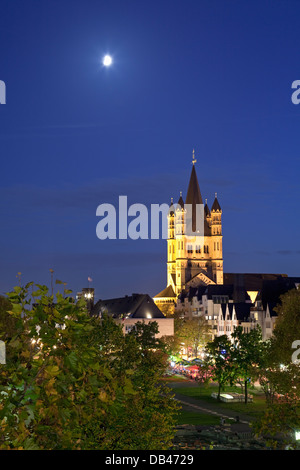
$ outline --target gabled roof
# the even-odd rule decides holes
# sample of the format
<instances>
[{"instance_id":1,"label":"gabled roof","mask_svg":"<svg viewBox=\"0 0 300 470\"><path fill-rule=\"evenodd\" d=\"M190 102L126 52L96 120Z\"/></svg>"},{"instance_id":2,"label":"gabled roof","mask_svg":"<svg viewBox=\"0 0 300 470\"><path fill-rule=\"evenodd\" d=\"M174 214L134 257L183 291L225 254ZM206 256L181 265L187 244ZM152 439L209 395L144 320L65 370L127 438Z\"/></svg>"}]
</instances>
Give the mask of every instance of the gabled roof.
<instances>
[{"instance_id":1,"label":"gabled roof","mask_svg":"<svg viewBox=\"0 0 300 470\"><path fill-rule=\"evenodd\" d=\"M233 304L231 303L223 303L219 305L222 313L223 319L225 320L227 312L229 313L230 320L231 318L232 320Z\"/></svg>"},{"instance_id":2,"label":"gabled roof","mask_svg":"<svg viewBox=\"0 0 300 470\"><path fill-rule=\"evenodd\" d=\"M120 298L100 300L96 303L91 313L93 315L100 316L105 313L114 318L139 318L143 319L152 318L165 318L165 317L153 300L148 294L132 294L131 296L127 296Z\"/></svg>"},{"instance_id":3,"label":"gabled roof","mask_svg":"<svg viewBox=\"0 0 300 470\"><path fill-rule=\"evenodd\" d=\"M215 285L215 281L214 281L209 277L207 272L203 272L201 269L200 272L199 272L192 277L186 284L186 288L188 289L191 287L197 287L201 285L205 285L205 286L213 284L214 285Z\"/></svg>"},{"instance_id":4,"label":"gabled roof","mask_svg":"<svg viewBox=\"0 0 300 470\"><path fill-rule=\"evenodd\" d=\"M242 302L240 303L227 303L220 304L221 312L222 310L223 319L227 318L226 317L227 311L229 314L229 319L232 320L233 311L235 311L236 319L239 321L246 321L248 320L250 316L250 312L251 304Z\"/></svg>"},{"instance_id":5,"label":"gabled roof","mask_svg":"<svg viewBox=\"0 0 300 470\"><path fill-rule=\"evenodd\" d=\"M156 298L176 298L176 295L174 291L172 286L170 285L169 285L162 291L153 297Z\"/></svg>"},{"instance_id":6,"label":"gabled roof","mask_svg":"<svg viewBox=\"0 0 300 470\"><path fill-rule=\"evenodd\" d=\"M237 320L242 321L246 321L249 319L250 315L251 303L247 303L242 302L238 303L235 303L233 304L235 309L236 315Z\"/></svg>"}]
</instances>

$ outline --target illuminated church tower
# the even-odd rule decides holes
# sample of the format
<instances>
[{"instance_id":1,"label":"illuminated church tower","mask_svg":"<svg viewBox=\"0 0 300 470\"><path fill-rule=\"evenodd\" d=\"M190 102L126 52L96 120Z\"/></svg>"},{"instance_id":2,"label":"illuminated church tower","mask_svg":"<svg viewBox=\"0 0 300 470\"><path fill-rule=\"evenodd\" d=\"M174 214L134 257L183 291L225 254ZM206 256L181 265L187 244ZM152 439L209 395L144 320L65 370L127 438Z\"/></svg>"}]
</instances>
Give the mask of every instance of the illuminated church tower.
<instances>
[{"instance_id":1,"label":"illuminated church tower","mask_svg":"<svg viewBox=\"0 0 300 470\"><path fill-rule=\"evenodd\" d=\"M223 284L222 226L222 211L216 195L210 211L206 201L204 206L195 167L196 159L193 151L192 169L185 202L184 201L181 193L177 204L174 204L172 199L168 219L167 262L167 287L161 292L154 297L155 303L166 303L177 297L183 289L191 286L195 286L213 284ZM199 236L196 224L196 208L201 206L203 217L202 234ZM187 229L187 208L189 204L190 210L192 230L192 235Z\"/></svg>"}]
</instances>

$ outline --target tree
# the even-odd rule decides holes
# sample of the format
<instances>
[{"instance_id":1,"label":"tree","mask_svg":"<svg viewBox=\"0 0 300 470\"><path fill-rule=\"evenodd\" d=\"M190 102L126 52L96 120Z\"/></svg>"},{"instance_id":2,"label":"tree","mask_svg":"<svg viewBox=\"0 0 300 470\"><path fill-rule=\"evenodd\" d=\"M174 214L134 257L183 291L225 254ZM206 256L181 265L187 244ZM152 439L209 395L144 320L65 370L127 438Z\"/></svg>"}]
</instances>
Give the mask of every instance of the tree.
<instances>
[{"instance_id":1,"label":"tree","mask_svg":"<svg viewBox=\"0 0 300 470\"><path fill-rule=\"evenodd\" d=\"M175 334L184 345L187 349L191 348L193 356L197 359L201 349L204 347L211 335L211 330L204 317L199 318L185 319L177 319L175 326Z\"/></svg>"},{"instance_id":2,"label":"tree","mask_svg":"<svg viewBox=\"0 0 300 470\"><path fill-rule=\"evenodd\" d=\"M169 358L171 357L176 359L177 360L181 359L180 358L180 354L182 349L182 346L180 338L176 335L171 335L173 336L167 335L169 336L162 336L161 339L164 345L163 347L166 352L167 353Z\"/></svg>"},{"instance_id":3,"label":"tree","mask_svg":"<svg viewBox=\"0 0 300 470\"><path fill-rule=\"evenodd\" d=\"M231 351L231 343L227 335L224 335L215 337L213 341L207 343L206 348L206 357L205 362L206 366L206 370L211 370L211 374L213 379L217 381L219 385L218 392L218 400L220 400L221 389L228 383L232 384L236 377L236 370L235 365L232 360Z\"/></svg>"},{"instance_id":4,"label":"tree","mask_svg":"<svg viewBox=\"0 0 300 470\"><path fill-rule=\"evenodd\" d=\"M98 441L104 438L107 443L106 449L113 449L124 450L128 449L139 450L146 450L167 449L171 442L174 435L175 418L179 408L172 398L170 389L161 383L161 379L166 369L167 356L164 350L164 345L160 339L155 338L158 328L157 322L146 323L138 322L135 326L123 339L123 344L118 353L114 351L113 371L120 379L126 370L128 375L124 382L124 386L127 393L125 399L121 401L116 400L116 406L113 413L107 414L105 422L99 426L99 422L93 419L89 423L88 428L91 435L89 448L94 449L99 447ZM110 318L106 318L106 324L113 322Z\"/></svg>"},{"instance_id":5,"label":"tree","mask_svg":"<svg viewBox=\"0 0 300 470\"><path fill-rule=\"evenodd\" d=\"M11 338L14 333L16 329L16 325L17 321L14 317L7 312L11 309L11 305L8 299L2 296L0 296L0 337L3 341L7 341L10 337Z\"/></svg>"},{"instance_id":6,"label":"tree","mask_svg":"<svg viewBox=\"0 0 300 470\"><path fill-rule=\"evenodd\" d=\"M101 319L89 316L84 299L77 302L70 296L71 292L65 289L62 294L50 295L46 286L30 283L23 287L17 287L7 296L11 305L9 314L15 323L7 340L7 365L0 365L0 449L117 449L167 449L171 444L175 426L177 406L169 393L159 385L166 362L163 352L148 349L149 329L146 324L139 329L139 334L124 336L121 328L110 318Z\"/></svg>"},{"instance_id":7,"label":"tree","mask_svg":"<svg viewBox=\"0 0 300 470\"><path fill-rule=\"evenodd\" d=\"M168 303L163 303L158 305L159 308L164 315L168 318L173 318L174 316L175 308L175 304L174 302L170 302Z\"/></svg>"},{"instance_id":8,"label":"tree","mask_svg":"<svg viewBox=\"0 0 300 470\"><path fill-rule=\"evenodd\" d=\"M280 302L274 309L278 315L273 333L273 347L272 345L274 361L275 362L286 365L292 363L292 356L294 352L293 343L300 340L300 289L293 289L280 297Z\"/></svg>"},{"instance_id":9,"label":"tree","mask_svg":"<svg viewBox=\"0 0 300 470\"><path fill-rule=\"evenodd\" d=\"M274 380L275 376L280 370L274 366L274 361L272 347L272 337L271 339L264 341L262 345L262 355L260 363L259 373L258 377L260 385L265 394L267 404L272 404L276 396L276 388Z\"/></svg>"},{"instance_id":10,"label":"tree","mask_svg":"<svg viewBox=\"0 0 300 470\"><path fill-rule=\"evenodd\" d=\"M278 314L275 325L273 335L269 342L267 359L261 374L261 380L268 391L267 400L267 410L255 424L255 430L257 434L267 434L270 438L270 445L277 448L281 443L276 437L280 432L286 436L282 442L284 446L288 443L297 448L297 445L292 436L292 429L299 429L300 415L299 411L300 389L300 369L297 350L295 350L295 344L299 349L300 331L300 290L294 289L281 296L280 303L276 306L275 310Z\"/></svg>"},{"instance_id":11,"label":"tree","mask_svg":"<svg viewBox=\"0 0 300 470\"><path fill-rule=\"evenodd\" d=\"M261 330L258 326L246 333L240 325L234 329L232 335L233 344L231 350L231 358L236 370L237 376L243 380L244 384L245 404L248 402L248 384L253 377L258 377L259 371L263 358L263 347Z\"/></svg>"}]
</instances>

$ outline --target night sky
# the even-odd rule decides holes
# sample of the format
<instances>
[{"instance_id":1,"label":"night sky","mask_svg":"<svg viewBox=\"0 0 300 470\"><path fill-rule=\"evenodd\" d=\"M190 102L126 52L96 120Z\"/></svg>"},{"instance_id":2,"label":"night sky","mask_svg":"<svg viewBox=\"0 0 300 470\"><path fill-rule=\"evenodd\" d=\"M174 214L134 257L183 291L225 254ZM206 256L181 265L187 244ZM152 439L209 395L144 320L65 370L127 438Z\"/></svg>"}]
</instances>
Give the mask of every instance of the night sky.
<instances>
[{"instance_id":1,"label":"night sky","mask_svg":"<svg viewBox=\"0 0 300 470\"><path fill-rule=\"evenodd\" d=\"M299 179L300 163L300 107L291 102L291 83L300 78L300 2L296 0L187 0L183 1L109 0L0 0L0 79L6 83L7 103L0 106L1 204L0 293L5 293L18 283L17 273L22 272L22 284L29 281L50 284L50 269L75 292L88 285L88 275L92 278L97 298L109 298L137 292L154 295L166 286L166 240L99 240L96 236L96 207L103 203L117 204L119 195L128 195L128 203L169 203L172 196L177 202L181 190L185 198L190 175L193 148L197 159L196 168L202 196L211 207L216 191L223 211L223 238L224 272L286 273L291 276L300 275L299 215L300 195ZM113 65L106 70L100 60L106 52L113 56Z\"/></svg>"}]
</instances>

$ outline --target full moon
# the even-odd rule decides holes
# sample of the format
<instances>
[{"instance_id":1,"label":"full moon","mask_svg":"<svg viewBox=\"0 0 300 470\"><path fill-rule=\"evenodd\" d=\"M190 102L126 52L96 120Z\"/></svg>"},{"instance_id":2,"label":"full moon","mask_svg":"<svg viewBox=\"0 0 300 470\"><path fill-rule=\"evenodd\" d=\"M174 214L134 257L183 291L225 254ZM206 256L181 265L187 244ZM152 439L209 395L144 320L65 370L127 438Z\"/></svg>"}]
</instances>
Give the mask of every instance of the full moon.
<instances>
[{"instance_id":1,"label":"full moon","mask_svg":"<svg viewBox=\"0 0 300 470\"><path fill-rule=\"evenodd\" d=\"M109 67L112 63L112 57L109 55L105 55L102 62L105 67Z\"/></svg>"}]
</instances>

